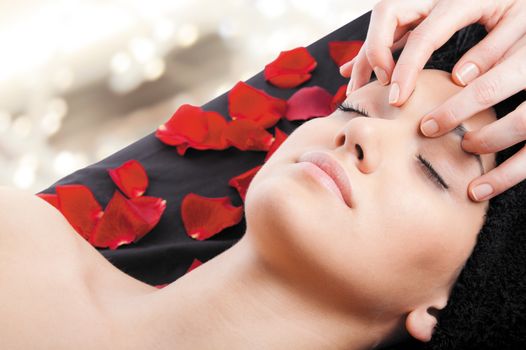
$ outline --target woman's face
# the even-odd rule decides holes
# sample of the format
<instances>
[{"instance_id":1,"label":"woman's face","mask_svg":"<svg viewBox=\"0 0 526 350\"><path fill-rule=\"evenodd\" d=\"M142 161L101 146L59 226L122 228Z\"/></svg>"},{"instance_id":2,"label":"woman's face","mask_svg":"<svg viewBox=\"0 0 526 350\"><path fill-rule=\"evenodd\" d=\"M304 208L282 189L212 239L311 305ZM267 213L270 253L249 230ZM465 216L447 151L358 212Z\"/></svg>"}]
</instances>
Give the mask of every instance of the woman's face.
<instances>
[{"instance_id":1,"label":"woman's face","mask_svg":"<svg viewBox=\"0 0 526 350\"><path fill-rule=\"evenodd\" d=\"M462 150L460 137L452 132L437 138L427 138L419 131L419 120L427 113L461 89L452 82L449 73L437 70L424 70L419 75L414 93L402 107L393 107L388 104L389 87L373 81L347 96L346 104L358 105L367 111L371 118L339 110L326 117L311 119L296 129L258 172L250 184L245 203L248 236L255 244L256 250L274 266L304 274L324 288L333 288L351 303L358 303L371 313L376 306L379 312L402 312L439 295L447 295L474 246L486 212L488 201L477 203L470 200L467 193L468 182L480 175L480 166L476 159ZM311 175L297 160L311 150L327 153L343 167L352 187L351 208ZM491 108L475 115L463 123L468 130L480 128L497 119ZM450 188L445 190L427 175L418 155L428 160ZM495 167L495 154L480 154L484 173ZM360 145L363 154L362 158L355 145Z\"/></svg>"}]
</instances>

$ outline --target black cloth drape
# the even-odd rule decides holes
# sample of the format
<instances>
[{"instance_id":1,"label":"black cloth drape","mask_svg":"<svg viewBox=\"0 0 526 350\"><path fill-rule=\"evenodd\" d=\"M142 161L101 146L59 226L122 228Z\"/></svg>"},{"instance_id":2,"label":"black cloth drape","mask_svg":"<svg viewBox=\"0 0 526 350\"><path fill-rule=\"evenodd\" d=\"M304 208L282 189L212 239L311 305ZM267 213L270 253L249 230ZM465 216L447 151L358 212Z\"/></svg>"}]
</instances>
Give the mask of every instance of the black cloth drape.
<instances>
[{"instance_id":1,"label":"black cloth drape","mask_svg":"<svg viewBox=\"0 0 526 350\"><path fill-rule=\"evenodd\" d=\"M197 241L187 236L181 220L180 205L183 197L190 192L209 197L229 196L235 206L243 204L236 190L227 184L230 178L263 163L266 152L250 151L240 151L232 147L222 151L188 149L184 156L179 156L175 148L162 143L154 135L155 129L150 134L108 157L96 163L79 170L61 179L39 193L55 193L55 185L82 184L90 188L104 209L116 188L105 169L114 168L131 159L139 160L146 169L150 182L146 195L161 197L167 201L166 210L157 226L141 240L136 243L121 246L115 250L95 248L111 263L125 273L148 284L155 285L173 282L186 273L194 258L205 262L227 249L240 239L246 227L244 218L238 225L228 228L211 238L203 241ZM338 88L349 81L339 74L338 68L329 56L328 45L329 41L365 40L371 15L370 11L306 47L318 63L311 79L297 88L289 89L276 88L265 81L262 71L246 81L249 85L265 91L272 96L286 99L300 88L308 86L321 86L334 95ZM441 49L465 45L466 41L480 40L480 35L468 30L470 26L458 32ZM228 119L227 92L201 106L205 110L216 111ZM303 122L289 122L283 118L275 126L289 134ZM421 349L424 345L414 339L386 349ZM435 53L440 60L450 60L458 56L459 52L438 49ZM396 60L401 51L394 53Z\"/></svg>"}]
</instances>

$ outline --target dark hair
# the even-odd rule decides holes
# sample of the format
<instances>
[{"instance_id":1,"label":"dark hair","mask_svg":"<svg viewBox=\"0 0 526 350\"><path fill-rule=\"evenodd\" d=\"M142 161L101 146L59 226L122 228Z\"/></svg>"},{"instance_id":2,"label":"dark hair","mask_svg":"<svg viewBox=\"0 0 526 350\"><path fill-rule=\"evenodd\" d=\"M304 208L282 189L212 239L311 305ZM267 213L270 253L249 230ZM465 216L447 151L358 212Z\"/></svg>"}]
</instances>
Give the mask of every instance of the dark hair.
<instances>
[{"instance_id":1,"label":"dark hair","mask_svg":"<svg viewBox=\"0 0 526 350\"><path fill-rule=\"evenodd\" d=\"M402 343L386 347L381 349L430 349L434 350L455 349L521 349L526 343L526 181L523 181L490 200L483 225L478 235L476 245L454 285L447 306L438 313L438 321L431 340L426 344L412 338ZM456 32L444 45L434 52L424 68L440 69L451 73L453 67L461 56L488 34L483 26L475 23ZM526 99L526 93L522 90L516 94L500 102L493 107L498 118L504 117ZM496 166L500 165L525 146L523 141L496 153ZM401 52L400 50L394 54L395 61Z\"/></svg>"}]
</instances>

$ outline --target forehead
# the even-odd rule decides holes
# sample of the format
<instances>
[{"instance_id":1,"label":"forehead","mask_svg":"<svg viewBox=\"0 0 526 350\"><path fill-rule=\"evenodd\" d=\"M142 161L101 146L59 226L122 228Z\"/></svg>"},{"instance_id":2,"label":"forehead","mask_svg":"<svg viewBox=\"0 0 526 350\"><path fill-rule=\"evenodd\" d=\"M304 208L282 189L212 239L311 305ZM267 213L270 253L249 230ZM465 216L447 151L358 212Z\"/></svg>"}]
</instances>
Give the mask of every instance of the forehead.
<instances>
[{"instance_id":1,"label":"forehead","mask_svg":"<svg viewBox=\"0 0 526 350\"><path fill-rule=\"evenodd\" d=\"M450 73L444 71L432 69L424 69L418 75L417 81L413 92L407 101L400 107L393 106L388 103L389 93L391 85L383 86L376 80L366 85L347 96L347 99L367 110L371 116L392 119L402 118L405 120L410 120L417 127L426 113L430 112L439 106L449 98L464 89L452 82ZM494 111L491 107L475 114L462 122L465 126L467 130L477 130L497 119ZM488 154L481 154L486 169L494 168L494 153Z\"/></svg>"},{"instance_id":2,"label":"forehead","mask_svg":"<svg viewBox=\"0 0 526 350\"><path fill-rule=\"evenodd\" d=\"M388 103L389 92L391 85L383 86L376 80L353 92L348 98L362 106L366 105L381 115L394 117L402 114L404 119L411 118L418 121L427 113L439 106L449 98L462 90L464 88L452 83L449 72L433 69L424 69L418 75L417 81L413 92L406 102L400 107L393 106ZM478 113L463 122L468 130L477 129L496 120L496 116L493 110L489 108Z\"/></svg>"}]
</instances>

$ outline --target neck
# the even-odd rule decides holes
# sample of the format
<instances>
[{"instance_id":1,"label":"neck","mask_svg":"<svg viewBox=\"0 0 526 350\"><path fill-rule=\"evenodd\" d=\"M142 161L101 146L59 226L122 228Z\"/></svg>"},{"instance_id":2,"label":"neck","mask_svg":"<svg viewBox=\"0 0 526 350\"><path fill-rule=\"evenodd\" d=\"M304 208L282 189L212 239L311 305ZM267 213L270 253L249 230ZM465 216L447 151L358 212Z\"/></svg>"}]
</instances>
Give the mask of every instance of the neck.
<instances>
[{"instance_id":1,"label":"neck","mask_svg":"<svg viewBox=\"0 0 526 350\"><path fill-rule=\"evenodd\" d=\"M126 299L121 298L118 305L112 301L117 328L126 335L128 344L136 344L138 349L174 349L216 349L220 348L239 349L372 349L392 330L399 325L400 319L381 320L376 316L373 321L356 315L349 306L338 307L321 292L318 297L313 293L305 293L298 283L274 272L256 256L246 235L232 247L162 289L149 289L147 293L133 295Z\"/></svg>"}]
</instances>

